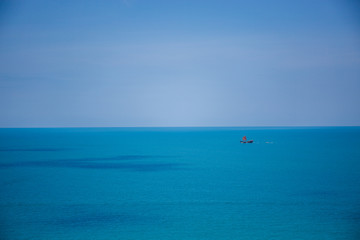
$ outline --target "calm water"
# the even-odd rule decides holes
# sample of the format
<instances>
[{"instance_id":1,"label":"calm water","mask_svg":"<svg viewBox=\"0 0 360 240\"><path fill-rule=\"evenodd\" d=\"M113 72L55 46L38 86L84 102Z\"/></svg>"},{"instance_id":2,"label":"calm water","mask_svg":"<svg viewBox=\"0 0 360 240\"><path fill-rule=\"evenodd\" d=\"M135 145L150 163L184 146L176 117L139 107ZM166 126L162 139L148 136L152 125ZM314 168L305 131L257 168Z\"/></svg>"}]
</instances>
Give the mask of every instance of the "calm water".
<instances>
[{"instance_id":1,"label":"calm water","mask_svg":"<svg viewBox=\"0 0 360 240\"><path fill-rule=\"evenodd\" d=\"M277 239L360 239L360 127L345 127L341 128L159 128L25 129L0 129L0 239L32 239L36 240L49 239L107 239L136 240L167 239ZM239 144L242 135L254 140L254 144Z\"/></svg>"}]
</instances>

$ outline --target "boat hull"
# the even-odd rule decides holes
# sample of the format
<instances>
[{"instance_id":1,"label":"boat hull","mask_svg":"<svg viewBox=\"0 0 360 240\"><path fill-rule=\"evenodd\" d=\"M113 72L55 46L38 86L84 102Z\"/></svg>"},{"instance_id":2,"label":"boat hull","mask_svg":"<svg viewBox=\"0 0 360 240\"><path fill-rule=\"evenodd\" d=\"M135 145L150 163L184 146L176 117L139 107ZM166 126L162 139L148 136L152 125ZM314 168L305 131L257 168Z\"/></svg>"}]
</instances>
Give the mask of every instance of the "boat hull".
<instances>
[{"instance_id":1,"label":"boat hull","mask_svg":"<svg viewBox=\"0 0 360 240\"><path fill-rule=\"evenodd\" d=\"M242 143L253 143L253 140L248 140L250 141L239 141Z\"/></svg>"}]
</instances>

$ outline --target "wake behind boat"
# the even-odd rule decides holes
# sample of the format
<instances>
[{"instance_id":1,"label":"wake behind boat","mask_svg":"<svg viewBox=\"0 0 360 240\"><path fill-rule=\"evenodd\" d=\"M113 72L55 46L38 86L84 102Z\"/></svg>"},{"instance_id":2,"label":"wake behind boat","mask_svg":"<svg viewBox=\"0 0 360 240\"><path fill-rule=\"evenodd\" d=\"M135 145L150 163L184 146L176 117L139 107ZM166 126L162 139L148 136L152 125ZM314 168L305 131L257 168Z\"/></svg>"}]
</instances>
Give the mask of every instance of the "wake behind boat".
<instances>
[{"instance_id":1,"label":"wake behind boat","mask_svg":"<svg viewBox=\"0 0 360 240\"><path fill-rule=\"evenodd\" d=\"M247 140L247 138L245 135L240 142L243 143L253 143L253 140Z\"/></svg>"}]
</instances>

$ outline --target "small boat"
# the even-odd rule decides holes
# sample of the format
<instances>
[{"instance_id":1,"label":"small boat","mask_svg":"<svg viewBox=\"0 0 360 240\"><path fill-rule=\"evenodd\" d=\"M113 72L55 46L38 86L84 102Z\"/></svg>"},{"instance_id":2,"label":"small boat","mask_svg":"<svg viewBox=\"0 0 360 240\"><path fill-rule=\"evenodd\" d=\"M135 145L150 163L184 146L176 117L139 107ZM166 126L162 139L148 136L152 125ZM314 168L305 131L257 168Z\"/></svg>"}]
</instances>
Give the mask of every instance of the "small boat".
<instances>
[{"instance_id":1,"label":"small boat","mask_svg":"<svg viewBox=\"0 0 360 240\"><path fill-rule=\"evenodd\" d=\"M253 140L247 140L247 138L245 135L240 142L243 143L253 143Z\"/></svg>"}]
</instances>

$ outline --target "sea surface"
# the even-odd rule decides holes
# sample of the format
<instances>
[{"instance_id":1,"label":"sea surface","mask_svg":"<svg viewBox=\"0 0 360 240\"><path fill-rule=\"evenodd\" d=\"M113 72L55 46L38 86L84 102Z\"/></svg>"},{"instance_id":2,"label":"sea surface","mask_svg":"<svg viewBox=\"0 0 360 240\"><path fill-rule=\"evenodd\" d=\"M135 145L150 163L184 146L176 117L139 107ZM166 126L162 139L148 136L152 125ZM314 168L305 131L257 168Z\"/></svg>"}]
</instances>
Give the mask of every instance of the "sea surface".
<instances>
[{"instance_id":1,"label":"sea surface","mask_svg":"<svg viewBox=\"0 0 360 240\"><path fill-rule=\"evenodd\" d=\"M307 240L360 239L360 127L332 127L284 128L70 128L36 129L0 129L0 239L5 240L83 240L96 239L143 240L197 239L206 240L246 239ZM255 141L251 144L241 144L240 140L244 135Z\"/></svg>"}]
</instances>

